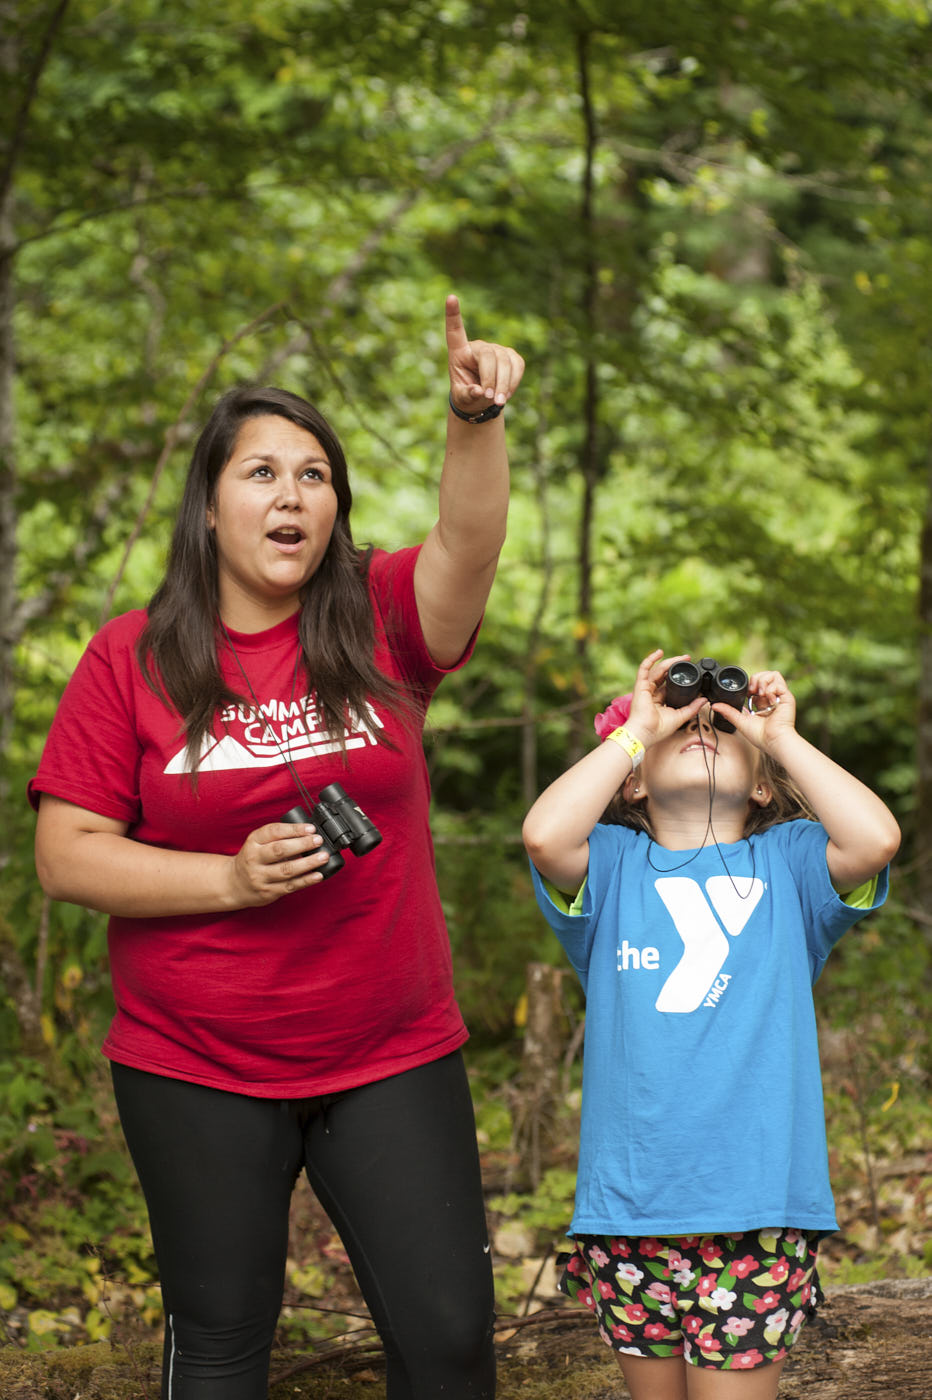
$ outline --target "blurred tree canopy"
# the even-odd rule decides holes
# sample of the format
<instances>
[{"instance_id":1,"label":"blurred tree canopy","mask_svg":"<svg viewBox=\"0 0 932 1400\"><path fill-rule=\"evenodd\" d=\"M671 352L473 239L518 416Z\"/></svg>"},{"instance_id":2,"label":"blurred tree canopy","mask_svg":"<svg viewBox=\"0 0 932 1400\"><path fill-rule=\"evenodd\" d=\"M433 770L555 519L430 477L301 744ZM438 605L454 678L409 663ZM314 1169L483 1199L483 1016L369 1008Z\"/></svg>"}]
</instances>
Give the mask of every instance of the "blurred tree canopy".
<instances>
[{"instance_id":1,"label":"blurred tree canopy","mask_svg":"<svg viewBox=\"0 0 932 1400\"><path fill-rule=\"evenodd\" d=\"M64 1057L96 1035L108 1008L102 919L72 906L46 906L32 872L33 819L22 797L63 686L85 644L106 615L144 604L158 581L190 445L213 397L237 379L279 382L313 398L339 427L354 476L356 539L393 547L421 537L432 521L445 418L444 293L458 291L470 333L515 344L528 359L527 380L508 414L514 488L509 540L475 662L437 695L430 739L439 866L467 1017L493 1034L508 1029L527 959L556 956L534 913L516 835L527 803L591 738L591 715L631 682L637 661L655 645L785 670L801 700L801 728L890 800L908 833L899 898L926 936L932 889L932 422L932 9L926 0L547 0L227 0L0 0L0 765L0 965L6 985L0 1028L4 1049Z\"/></svg>"}]
</instances>

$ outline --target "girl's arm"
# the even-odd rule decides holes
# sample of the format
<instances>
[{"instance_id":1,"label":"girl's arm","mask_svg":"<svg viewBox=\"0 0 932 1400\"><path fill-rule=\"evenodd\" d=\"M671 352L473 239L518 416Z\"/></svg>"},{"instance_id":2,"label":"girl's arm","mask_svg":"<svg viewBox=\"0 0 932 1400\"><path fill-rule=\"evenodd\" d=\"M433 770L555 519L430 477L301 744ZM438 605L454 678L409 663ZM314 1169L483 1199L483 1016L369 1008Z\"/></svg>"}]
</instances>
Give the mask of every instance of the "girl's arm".
<instances>
[{"instance_id":1,"label":"girl's arm","mask_svg":"<svg viewBox=\"0 0 932 1400\"><path fill-rule=\"evenodd\" d=\"M420 621L429 652L439 667L451 666L461 657L483 613L505 537L509 487L508 463L503 415L479 424L464 421L449 410L446 449L439 491L439 517L424 543L415 566L414 585ZM473 416L494 405L504 406L517 388L524 372L524 361L512 348L467 339L457 297L449 296L446 303L446 335L448 348L451 399L462 412Z\"/></svg>"},{"instance_id":2,"label":"girl's arm","mask_svg":"<svg viewBox=\"0 0 932 1400\"><path fill-rule=\"evenodd\" d=\"M868 787L802 737L795 728L796 702L781 673L770 671L751 676L749 690L756 713L744 711L735 718L737 712L727 705L712 706L735 723L740 732L779 762L799 788L828 834L827 861L832 883L839 893L848 893L876 875L895 855L900 845L900 831L897 822L883 801Z\"/></svg>"},{"instance_id":3,"label":"girl's arm","mask_svg":"<svg viewBox=\"0 0 932 1400\"><path fill-rule=\"evenodd\" d=\"M78 904L113 915L136 918L215 913L269 904L289 893L321 881L322 854L315 848L321 843L312 826L299 827L274 822L250 834L236 856L168 850L128 838L127 825L47 794L41 795L36 836L36 867L43 890L53 899Z\"/></svg>"},{"instance_id":4,"label":"girl's arm","mask_svg":"<svg viewBox=\"0 0 932 1400\"><path fill-rule=\"evenodd\" d=\"M625 748L608 738L550 785L531 807L523 826L523 842L536 869L565 893L578 890L587 874L590 834L613 796L632 772L636 762ZM630 714L623 727L645 750L690 720L705 702L702 696L683 709L675 710L663 705L663 685L668 670L685 655L662 661L662 650L656 650L641 662L632 694Z\"/></svg>"},{"instance_id":5,"label":"girl's arm","mask_svg":"<svg viewBox=\"0 0 932 1400\"><path fill-rule=\"evenodd\" d=\"M869 788L793 730L784 735L770 751L800 789L829 836L826 856L832 883L839 893L847 893L872 878L892 860L900 845L901 833L895 818L880 798Z\"/></svg>"},{"instance_id":6,"label":"girl's arm","mask_svg":"<svg viewBox=\"0 0 932 1400\"><path fill-rule=\"evenodd\" d=\"M632 758L614 742L606 741L586 755L551 784L536 801L527 814L522 829L523 840L530 859L537 870L561 891L575 894L587 876L589 853L589 836L611 799L632 770Z\"/></svg>"}]
</instances>

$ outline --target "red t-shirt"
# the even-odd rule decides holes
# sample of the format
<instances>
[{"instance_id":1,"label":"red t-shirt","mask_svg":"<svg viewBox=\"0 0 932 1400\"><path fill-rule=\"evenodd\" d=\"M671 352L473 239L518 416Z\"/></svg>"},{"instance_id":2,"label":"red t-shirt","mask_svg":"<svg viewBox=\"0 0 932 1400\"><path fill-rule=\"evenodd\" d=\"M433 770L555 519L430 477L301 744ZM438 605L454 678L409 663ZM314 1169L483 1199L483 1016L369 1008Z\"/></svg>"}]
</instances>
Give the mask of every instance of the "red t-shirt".
<instances>
[{"instance_id":1,"label":"red t-shirt","mask_svg":"<svg viewBox=\"0 0 932 1400\"><path fill-rule=\"evenodd\" d=\"M381 845L361 858L344 851L346 866L330 879L264 907L219 914L109 920L109 954L117 1010L103 1048L117 1062L164 1075L257 1096L305 1097L331 1092L383 1078L442 1056L468 1038L453 992L450 948L437 889L428 816L429 785L420 732L380 709L357 721L346 739L346 762L316 719L299 666L296 616L260 634L230 634L264 718L257 723L248 704L219 714L194 789L184 766L185 739L177 715L154 696L140 674L134 647L147 618L141 610L115 618L91 641L63 695L29 794L35 806L42 791L128 824L128 835L150 846L235 855L249 832L280 817L302 799L281 753L285 748L311 796L337 780L383 834ZM444 672L431 661L421 632L412 585L417 548L373 555L369 577L379 669L405 683L421 718ZM220 665L233 691L249 695L235 658L224 651ZM382 728L396 748L377 742Z\"/></svg>"}]
</instances>

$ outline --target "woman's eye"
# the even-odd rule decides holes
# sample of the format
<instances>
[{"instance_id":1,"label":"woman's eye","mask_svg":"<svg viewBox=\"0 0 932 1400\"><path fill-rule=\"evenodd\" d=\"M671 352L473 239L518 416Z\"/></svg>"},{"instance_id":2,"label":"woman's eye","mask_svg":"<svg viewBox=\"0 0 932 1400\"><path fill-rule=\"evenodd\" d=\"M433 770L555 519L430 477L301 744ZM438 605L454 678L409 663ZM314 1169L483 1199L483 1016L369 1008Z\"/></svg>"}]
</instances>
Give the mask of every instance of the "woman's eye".
<instances>
[{"instance_id":1,"label":"woman's eye","mask_svg":"<svg viewBox=\"0 0 932 1400\"><path fill-rule=\"evenodd\" d=\"M304 469L301 473L301 480L326 481L327 479L324 471L321 467L312 466ZM262 464L253 468L250 473L250 478L269 479L274 479L274 470L267 464Z\"/></svg>"}]
</instances>

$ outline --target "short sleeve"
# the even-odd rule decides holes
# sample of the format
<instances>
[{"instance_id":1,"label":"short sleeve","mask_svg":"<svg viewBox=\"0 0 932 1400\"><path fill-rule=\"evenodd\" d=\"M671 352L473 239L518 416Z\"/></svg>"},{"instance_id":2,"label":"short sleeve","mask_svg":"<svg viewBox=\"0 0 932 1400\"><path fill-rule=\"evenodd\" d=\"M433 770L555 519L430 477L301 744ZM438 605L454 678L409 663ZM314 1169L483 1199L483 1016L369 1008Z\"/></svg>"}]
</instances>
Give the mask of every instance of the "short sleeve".
<instances>
[{"instance_id":1,"label":"short sleeve","mask_svg":"<svg viewBox=\"0 0 932 1400\"><path fill-rule=\"evenodd\" d=\"M827 861L828 833L819 822L797 820L772 827L767 835L781 850L786 864L796 883L804 919L812 980L817 979L831 950L847 930L863 917L881 907L888 895L889 871L886 867L872 880L853 893L858 897L840 895L832 884Z\"/></svg>"},{"instance_id":2,"label":"short sleeve","mask_svg":"<svg viewBox=\"0 0 932 1400\"><path fill-rule=\"evenodd\" d=\"M390 552L373 550L369 559L368 573L370 593L386 644L406 679L428 699L445 675L455 672L467 663L473 652L481 623L477 626L462 654L452 666L440 667L433 661L425 641L418 612L414 586L414 573L421 546L417 545Z\"/></svg>"},{"instance_id":3,"label":"short sleeve","mask_svg":"<svg viewBox=\"0 0 932 1400\"><path fill-rule=\"evenodd\" d=\"M606 900L617 883L625 853L636 840L636 833L623 826L597 824L589 838L589 864L586 878L577 893L570 899L553 887L531 863L532 882L538 906L563 947L585 990L596 927Z\"/></svg>"},{"instance_id":4,"label":"short sleeve","mask_svg":"<svg viewBox=\"0 0 932 1400\"><path fill-rule=\"evenodd\" d=\"M132 825L140 820L139 779L142 745L137 730L135 696L137 679L134 640L141 627L142 615L128 615L110 623L92 639L64 690L45 745L39 767L27 790L30 804L38 810L40 793L48 793L86 809Z\"/></svg>"}]
</instances>

